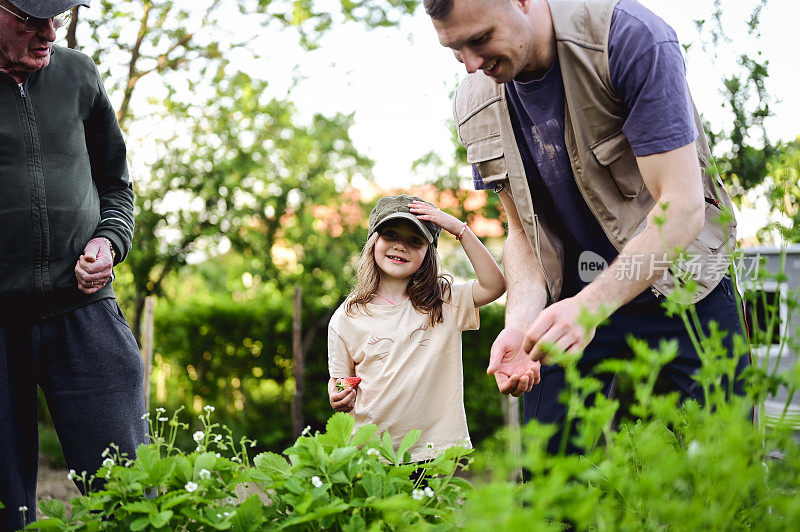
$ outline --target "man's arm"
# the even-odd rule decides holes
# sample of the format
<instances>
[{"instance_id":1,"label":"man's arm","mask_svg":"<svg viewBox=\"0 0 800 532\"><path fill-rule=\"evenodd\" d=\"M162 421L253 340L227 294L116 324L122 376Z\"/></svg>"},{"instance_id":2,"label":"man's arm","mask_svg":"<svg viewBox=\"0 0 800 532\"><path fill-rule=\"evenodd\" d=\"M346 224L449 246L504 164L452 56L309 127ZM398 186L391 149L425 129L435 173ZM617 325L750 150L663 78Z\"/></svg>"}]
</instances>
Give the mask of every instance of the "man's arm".
<instances>
[{"instance_id":1,"label":"man's arm","mask_svg":"<svg viewBox=\"0 0 800 532\"><path fill-rule=\"evenodd\" d=\"M113 109L100 80L98 76L98 91L92 111L86 125L86 142L92 167L92 177L97 187L100 203L100 222L92 238L103 237L110 239L116 252L115 263L121 262L130 250L132 242L134 226L134 195L128 172L126 157L126 146Z\"/></svg>"},{"instance_id":2,"label":"man's arm","mask_svg":"<svg viewBox=\"0 0 800 532\"><path fill-rule=\"evenodd\" d=\"M123 261L131 247L134 227L134 196L128 174L125 143L114 112L98 74L96 74L97 92L89 117L84 124L86 144L91 165L92 177L98 191L100 207L100 222L91 239L86 245L75 267L75 271L78 288L85 293L90 294L99 290L111 279L113 264Z\"/></svg>"},{"instance_id":3,"label":"man's arm","mask_svg":"<svg viewBox=\"0 0 800 532\"><path fill-rule=\"evenodd\" d=\"M507 286L506 317L504 330L500 332L491 349L490 361L487 373L494 374L501 393L517 396L530 390L540 379L538 363L532 363L527 353L521 350L523 335L530 325L545 306L547 301L547 292L545 280L536 257L525 234L512 198L504 189L499 195L507 215L508 223L508 235L504 246L503 265Z\"/></svg>"},{"instance_id":4,"label":"man's arm","mask_svg":"<svg viewBox=\"0 0 800 532\"><path fill-rule=\"evenodd\" d=\"M663 153L637 157L637 162L646 186L657 203L647 217L647 227L639 234L630 240L610 267L574 297L562 300L545 309L527 331L523 343L524 352L529 352L533 360L539 360L544 356L543 345L552 344L565 351L579 353L594 337L594 328L586 330L578 323L581 310L585 309L600 318L607 317L648 287L663 273L647 266L663 259L665 254L670 260L676 256L675 249L685 249L702 229L704 221L704 203L701 175L694 142L680 148ZM634 260L644 265L639 276L629 280L624 269ZM664 219L660 226L656 222L656 217Z\"/></svg>"}]
</instances>

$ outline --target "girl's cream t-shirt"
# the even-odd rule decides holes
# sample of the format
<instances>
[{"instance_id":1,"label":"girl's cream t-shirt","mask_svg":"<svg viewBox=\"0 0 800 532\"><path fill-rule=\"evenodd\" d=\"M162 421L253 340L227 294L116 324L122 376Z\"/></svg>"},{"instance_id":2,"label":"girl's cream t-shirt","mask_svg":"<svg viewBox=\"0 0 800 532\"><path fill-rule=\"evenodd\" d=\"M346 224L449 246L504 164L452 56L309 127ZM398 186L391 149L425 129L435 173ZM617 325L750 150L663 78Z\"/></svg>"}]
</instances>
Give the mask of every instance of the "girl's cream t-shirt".
<instances>
[{"instance_id":1,"label":"girl's cream t-shirt","mask_svg":"<svg viewBox=\"0 0 800 532\"><path fill-rule=\"evenodd\" d=\"M427 315L417 312L408 300L396 305L368 305L369 314L358 310L353 317L346 314L346 303L340 306L331 318L328 337L329 373L334 378L356 376L361 378L353 412L357 427L374 422L380 430L390 432L395 450L409 430L420 429L423 434L410 451L412 462L433 458L446 448L458 445L471 447L463 401L463 374L461 340L461 331L479 329L479 316L472 297L473 281L452 284L450 301L443 304L443 323L430 327Z\"/></svg>"}]
</instances>

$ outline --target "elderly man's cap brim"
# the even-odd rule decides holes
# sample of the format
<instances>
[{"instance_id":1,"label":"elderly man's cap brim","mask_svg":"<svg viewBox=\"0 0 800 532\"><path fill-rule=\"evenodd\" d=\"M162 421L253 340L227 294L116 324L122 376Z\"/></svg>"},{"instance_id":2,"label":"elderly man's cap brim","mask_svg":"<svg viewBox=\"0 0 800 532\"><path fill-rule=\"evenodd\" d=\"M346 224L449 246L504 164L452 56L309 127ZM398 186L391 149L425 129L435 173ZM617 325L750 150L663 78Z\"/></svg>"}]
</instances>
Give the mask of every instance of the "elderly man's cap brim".
<instances>
[{"instance_id":1,"label":"elderly man's cap brim","mask_svg":"<svg viewBox=\"0 0 800 532\"><path fill-rule=\"evenodd\" d=\"M78 5L89 7L91 0L51 0L47 1L37 0L7 0L13 5L26 14L36 18L47 19L58 15Z\"/></svg>"}]
</instances>

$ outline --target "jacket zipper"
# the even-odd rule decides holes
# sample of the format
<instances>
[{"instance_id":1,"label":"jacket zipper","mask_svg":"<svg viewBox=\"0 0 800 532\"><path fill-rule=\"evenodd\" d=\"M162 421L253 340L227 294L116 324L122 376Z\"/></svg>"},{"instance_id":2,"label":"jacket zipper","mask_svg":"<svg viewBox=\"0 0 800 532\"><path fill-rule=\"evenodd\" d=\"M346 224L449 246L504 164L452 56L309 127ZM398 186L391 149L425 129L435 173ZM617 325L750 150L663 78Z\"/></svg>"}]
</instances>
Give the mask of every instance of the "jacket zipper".
<instances>
[{"instance_id":1,"label":"jacket zipper","mask_svg":"<svg viewBox=\"0 0 800 532\"><path fill-rule=\"evenodd\" d=\"M45 196L40 186L38 176L33 175L35 196L38 201L35 207L36 219L35 223L39 238L38 246L34 246L34 264L36 268L34 272L34 286L42 296L46 293L47 277L48 277L45 264L46 260L46 253L45 246L47 245L43 223L45 216L40 202L45 201ZM30 103L27 99L23 84L18 84L20 95L23 101L24 114L23 118L27 124L28 135L30 152L30 156L35 159L37 155L36 150L35 121L31 114L29 107Z\"/></svg>"}]
</instances>

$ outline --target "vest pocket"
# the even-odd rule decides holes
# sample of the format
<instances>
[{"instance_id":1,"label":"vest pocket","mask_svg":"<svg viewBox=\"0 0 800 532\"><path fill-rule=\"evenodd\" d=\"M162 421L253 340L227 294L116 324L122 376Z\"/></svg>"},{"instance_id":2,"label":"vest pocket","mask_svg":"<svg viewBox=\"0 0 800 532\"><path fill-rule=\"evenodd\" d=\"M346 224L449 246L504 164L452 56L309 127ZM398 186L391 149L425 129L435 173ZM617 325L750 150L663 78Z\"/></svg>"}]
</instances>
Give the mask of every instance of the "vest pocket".
<instances>
[{"instance_id":1,"label":"vest pocket","mask_svg":"<svg viewBox=\"0 0 800 532\"><path fill-rule=\"evenodd\" d=\"M508 173L505 159L503 153L502 139L499 135L478 139L466 145L468 163L472 164L476 166L483 182L487 184L500 180L506 179Z\"/></svg>"},{"instance_id":2,"label":"vest pocket","mask_svg":"<svg viewBox=\"0 0 800 532\"><path fill-rule=\"evenodd\" d=\"M719 208L712 204L707 202L705 208L705 222L703 227L695 240L698 243L710 251L714 252L720 249L727 239L726 228L720 221L722 212Z\"/></svg>"},{"instance_id":3,"label":"vest pocket","mask_svg":"<svg viewBox=\"0 0 800 532\"><path fill-rule=\"evenodd\" d=\"M590 146L590 148L599 164L606 167L621 195L626 198L632 199L638 196L644 189L645 185L640 173L636 160L628 141L623 132L620 131Z\"/></svg>"}]
</instances>

